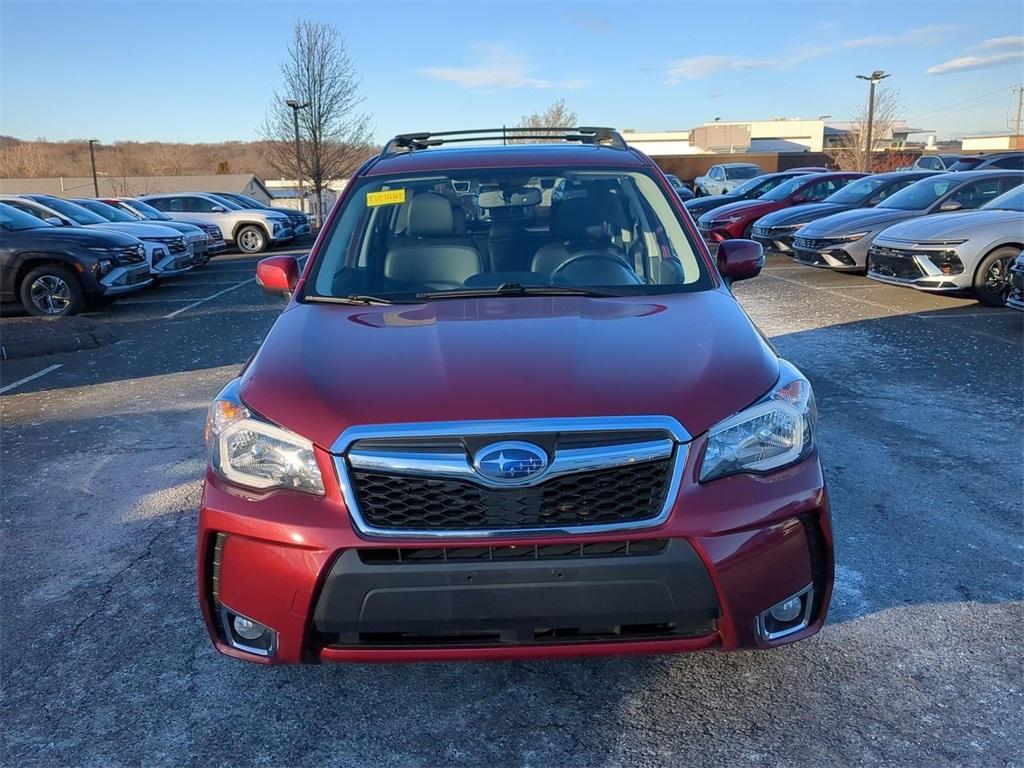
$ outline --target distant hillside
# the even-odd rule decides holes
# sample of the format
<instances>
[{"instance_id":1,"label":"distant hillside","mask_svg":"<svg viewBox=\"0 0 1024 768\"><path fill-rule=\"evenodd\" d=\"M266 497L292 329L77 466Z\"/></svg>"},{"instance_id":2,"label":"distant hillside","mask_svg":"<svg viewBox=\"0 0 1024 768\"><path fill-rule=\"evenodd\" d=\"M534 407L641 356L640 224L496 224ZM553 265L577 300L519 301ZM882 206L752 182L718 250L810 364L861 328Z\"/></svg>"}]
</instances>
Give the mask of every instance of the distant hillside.
<instances>
[{"instance_id":1,"label":"distant hillside","mask_svg":"<svg viewBox=\"0 0 1024 768\"><path fill-rule=\"evenodd\" d=\"M263 142L235 142L194 144L153 142L119 142L109 145L95 145L97 173L113 176L185 175L200 174L254 173L261 178L276 178L280 176L264 159ZM65 142L25 141L0 135L0 178L28 178L91 175L88 143L85 139Z\"/></svg>"}]
</instances>

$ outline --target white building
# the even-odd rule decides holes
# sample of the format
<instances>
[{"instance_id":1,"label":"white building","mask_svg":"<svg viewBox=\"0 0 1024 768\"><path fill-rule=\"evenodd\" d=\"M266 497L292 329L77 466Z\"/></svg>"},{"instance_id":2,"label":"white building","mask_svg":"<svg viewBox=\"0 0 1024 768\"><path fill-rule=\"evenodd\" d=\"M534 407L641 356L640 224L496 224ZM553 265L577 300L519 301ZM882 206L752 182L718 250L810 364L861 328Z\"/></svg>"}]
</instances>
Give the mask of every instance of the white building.
<instances>
[{"instance_id":1,"label":"white building","mask_svg":"<svg viewBox=\"0 0 1024 768\"><path fill-rule=\"evenodd\" d=\"M1005 150L1021 149L1024 145L1022 137L1011 134L1001 135L971 136L962 138L961 149L966 152L983 152Z\"/></svg>"},{"instance_id":2,"label":"white building","mask_svg":"<svg viewBox=\"0 0 1024 768\"><path fill-rule=\"evenodd\" d=\"M640 132L625 128L622 132L626 142L651 156L705 154L726 152L743 153L772 152L821 152L824 146L825 124L821 119L810 120L782 118L778 119L754 121L717 121L705 122L701 127L686 131Z\"/></svg>"}]
</instances>

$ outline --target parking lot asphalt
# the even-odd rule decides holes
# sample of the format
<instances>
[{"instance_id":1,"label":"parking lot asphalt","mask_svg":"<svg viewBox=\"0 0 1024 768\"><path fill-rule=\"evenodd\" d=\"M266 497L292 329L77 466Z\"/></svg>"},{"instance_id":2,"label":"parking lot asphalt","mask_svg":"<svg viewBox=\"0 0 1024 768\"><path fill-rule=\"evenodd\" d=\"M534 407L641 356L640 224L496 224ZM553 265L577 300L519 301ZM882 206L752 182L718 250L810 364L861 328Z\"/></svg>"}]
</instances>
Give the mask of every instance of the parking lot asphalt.
<instances>
[{"instance_id":1,"label":"parking lot asphalt","mask_svg":"<svg viewBox=\"0 0 1024 768\"><path fill-rule=\"evenodd\" d=\"M202 426L207 403L257 347L283 305L252 282L255 259L228 255L193 274L117 303L99 316L117 340L96 349L4 362L1 385L3 538L2 763L13 766L243 765L320 766L1015 766L1024 764L1022 485L1024 481L1024 321L1019 313L873 283L862 277L812 270L773 256L760 278L736 285L736 294L757 324L814 383L820 415L820 445L832 496L837 556L837 582L829 624L813 639L773 651L572 661L268 668L219 657L209 644L195 600L194 537L204 461Z\"/></svg>"}]
</instances>

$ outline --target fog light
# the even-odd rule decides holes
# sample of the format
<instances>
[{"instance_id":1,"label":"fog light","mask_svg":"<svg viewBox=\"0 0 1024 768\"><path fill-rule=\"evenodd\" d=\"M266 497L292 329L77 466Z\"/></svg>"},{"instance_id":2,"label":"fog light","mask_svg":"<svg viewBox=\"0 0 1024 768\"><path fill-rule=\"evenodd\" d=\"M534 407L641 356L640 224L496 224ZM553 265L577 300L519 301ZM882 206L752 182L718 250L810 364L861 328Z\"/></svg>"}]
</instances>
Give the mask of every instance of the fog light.
<instances>
[{"instance_id":1,"label":"fog light","mask_svg":"<svg viewBox=\"0 0 1024 768\"><path fill-rule=\"evenodd\" d=\"M809 623L813 600L813 593L812 584L798 593L772 606L758 616L756 622L758 634L762 640L771 641L781 638L799 631L807 627Z\"/></svg>"},{"instance_id":2,"label":"fog light","mask_svg":"<svg viewBox=\"0 0 1024 768\"><path fill-rule=\"evenodd\" d=\"M771 608L769 612L772 618L781 623L787 623L793 621L800 615L803 600L799 597L793 597ZM236 628L238 620L236 618Z\"/></svg>"},{"instance_id":3,"label":"fog light","mask_svg":"<svg viewBox=\"0 0 1024 768\"><path fill-rule=\"evenodd\" d=\"M247 617L237 613L222 604L220 608L222 633L229 646L245 652L270 658L276 652L277 634L273 629Z\"/></svg>"},{"instance_id":4,"label":"fog light","mask_svg":"<svg viewBox=\"0 0 1024 768\"><path fill-rule=\"evenodd\" d=\"M234 632L245 640L256 640L266 632L266 628L242 616L235 616L233 623Z\"/></svg>"}]
</instances>

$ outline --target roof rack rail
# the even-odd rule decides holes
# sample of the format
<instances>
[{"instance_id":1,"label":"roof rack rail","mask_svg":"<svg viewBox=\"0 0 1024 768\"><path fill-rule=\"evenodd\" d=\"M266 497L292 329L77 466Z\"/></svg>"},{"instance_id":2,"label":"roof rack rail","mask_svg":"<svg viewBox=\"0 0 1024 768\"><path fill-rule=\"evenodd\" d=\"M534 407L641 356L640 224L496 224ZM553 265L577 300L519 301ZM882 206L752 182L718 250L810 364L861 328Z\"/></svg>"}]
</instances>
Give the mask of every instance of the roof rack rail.
<instances>
[{"instance_id":1,"label":"roof rack rail","mask_svg":"<svg viewBox=\"0 0 1024 768\"><path fill-rule=\"evenodd\" d=\"M447 144L492 141L501 139L502 143L540 140L576 142L595 145L606 144L616 149L627 150L628 146L620 133L614 129L605 127L508 127L437 132L424 132L400 134L388 141L380 153L380 157L388 157L403 151L409 152Z\"/></svg>"}]
</instances>

